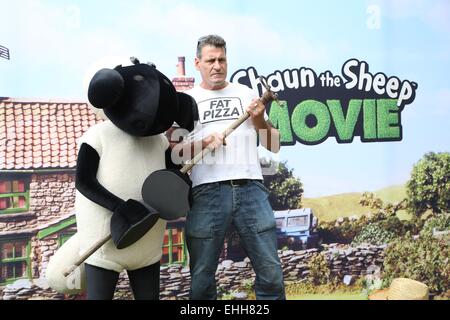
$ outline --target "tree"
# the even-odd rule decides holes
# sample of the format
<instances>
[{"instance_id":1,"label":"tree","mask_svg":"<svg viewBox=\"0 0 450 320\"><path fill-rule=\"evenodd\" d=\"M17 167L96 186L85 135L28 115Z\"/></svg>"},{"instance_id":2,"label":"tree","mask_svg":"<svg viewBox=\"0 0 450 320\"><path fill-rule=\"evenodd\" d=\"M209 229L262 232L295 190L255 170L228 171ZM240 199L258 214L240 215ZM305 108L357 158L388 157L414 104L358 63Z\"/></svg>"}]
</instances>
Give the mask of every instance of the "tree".
<instances>
[{"instance_id":1,"label":"tree","mask_svg":"<svg viewBox=\"0 0 450 320\"><path fill-rule=\"evenodd\" d=\"M299 178L295 177L293 173L293 169L288 168L285 161L276 164L277 168L276 173L272 175L268 175L264 176L264 185L270 190L269 201L271 203L273 210L284 210L298 208L300 205L303 192L302 184Z\"/></svg>"},{"instance_id":2,"label":"tree","mask_svg":"<svg viewBox=\"0 0 450 320\"><path fill-rule=\"evenodd\" d=\"M360 198L359 203L361 205L365 207L370 207L372 203L374 198L374 194L370 192L364 192Z\"/></svg>"},{"instance_id":3,"label":"tree","mask_svg":"<svg viewBox=\"0 0 450 320\"><path fill-rule=\"evenodd\" d=\"M408 207L409 211L419 216L429 209L435 214L450 211L450 153L437 153L431 152L424 155L413 168L410 179L407 184Z\"/></svg>"},{"instance_id":4,"label":"tree","mask_svg":"<svg viewBox=\"0 0 450 320\"><path fill-rule=\"evenodd\" d=\"M376 197L375 196L372 192L364 192L361 197L359 201L359 204L363 205L361 206L366 206L371 208L372 209L381 209L383 206L383 202L380 198Z\"/></svg>"},{"instance_id":5,"label":"tree","mask_svg":"<svg viewBox=\"0 0 450 320\"><path fill-rule=\"evenodd\" d=\"M400 200L402 201L392 203L388 202L385 203L381 198L375 197L374 193L365 191L362 195L359 200L359 204L365 207L368 207L384 214L386 217L393 216L400 210L406 209L406 199Z\"/></svg>"}]
</instances>

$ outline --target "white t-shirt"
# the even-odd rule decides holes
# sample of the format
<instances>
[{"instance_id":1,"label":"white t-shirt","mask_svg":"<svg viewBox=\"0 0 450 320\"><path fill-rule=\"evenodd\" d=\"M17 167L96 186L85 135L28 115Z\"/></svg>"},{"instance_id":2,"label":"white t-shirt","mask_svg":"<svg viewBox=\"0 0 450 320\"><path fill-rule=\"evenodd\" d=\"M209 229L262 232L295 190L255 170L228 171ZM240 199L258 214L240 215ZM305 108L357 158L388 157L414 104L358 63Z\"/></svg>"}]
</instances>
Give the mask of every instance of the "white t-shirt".
<instances>
[{"instance_id":1,"label":"white t-shirt","mask_svg":"<svg viewBox=\"0 0 450 320\"><path fill-rule=\"evenodd\" d=\"M194 166L190 176L194 187L201 184L234 179L262 179L262 175L257 148L257 133L250 119L248 119L226 138L226 146L222 146L206 156L203 160ZM221 133L231 124L243 114L254 98L258 98L257 93L242 84L230 83L222 90L207 90L197 86L185 92L193 97L197 101L199 118L191 135L195 141L201 140L210 134L216 132ZM264 119L268 119L267 114Z\"/></svg>"},{"instance_id":2,"label":"white t-shirt","mask_svg":"<svg viewBox=\"0 0 450 320\"><path fill-rule=\"evenodd\" d=\"M142 202L141 188L148 175L157 170L165 168L165 151L169 145L167 138L162 134L145 137L138 137L132 136L119 129L110 121L105 121L89 128L87 132L79 139L78 144L86 143L95 149L100 156L100 160L97 175L98 182L112 193L124 200L133 199ZM165 220L159 219L157 223L140 239L125 249L117 249L111 240L104 245L86 260L86 263L103 268L120 272L124 269L135 270L155 263L161 259L164 233L166 225ZM75 204L78 234L81 255L97 241L110 233L110 221L112 212L88 199L77 190Z\"/></svg>"}]
</instances>

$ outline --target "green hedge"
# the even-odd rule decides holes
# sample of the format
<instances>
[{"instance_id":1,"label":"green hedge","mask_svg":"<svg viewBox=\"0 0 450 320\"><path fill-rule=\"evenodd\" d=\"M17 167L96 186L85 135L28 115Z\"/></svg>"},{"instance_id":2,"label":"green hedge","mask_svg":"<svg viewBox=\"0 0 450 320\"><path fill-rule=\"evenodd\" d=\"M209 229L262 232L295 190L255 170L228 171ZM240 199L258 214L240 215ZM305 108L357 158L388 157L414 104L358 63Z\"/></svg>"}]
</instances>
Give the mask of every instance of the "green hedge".
<instances>
[{"instance_id":1,"label":"green hedge","mask_svg":"<svg viewBox=\"0 0 450 320\"><path fill-rule=\"evenodd\" d=\"M429 218L425 223L424 227L423 228L420 233L422 235L433 235L433 230L436 229L436 231L446 231L450 230L450 214L446 213L448 214L442 214L436 217Z\"/></svg>"},{"instance_id":2,"label":"green hedge","mask_svg":"<svg viewBox=\"0 0 450 320\"><path fill-rule=\"evenodd\" d=\"M404 277L413 279L427 284L432 292L445 292L450 290L450 255L448 243L436 239L429 235L424 235L415 240L408 234L405 237L399 238L391 242L385 250L384 268L383 277L386 286L390 284L393 278Z\"/></svg>"},{"instance_id":3,"label":"green hedge","mask_svg":"<svg viewBox=\"0 0 450 320\"><path fill-rule=\"evenodd\" d=\"M325 255L322 253L315 253L308 262L308 266L309 272L307 280L314 285L320 285L328 283L331 279L331 270Z\"/></svg>"},{"instance_id":4,"label":"green hedge","mask_svg":"<svg viewBox=\"0 0 450 320\"><path fill-rule=\"evenodd\" d=\"M393 232L387 229L379 222L377 223L372 223L362 228L361 232L352 240L352 245L356 246L362 244L367 244L380 245L388 243L393 240L397 235Z\"/></svg>"},{"instance_id":5,"label":"green hedge","mask_svg":"<svg viewBox=\"0 0 450 320\"><path fill-rule=\"evenodd\" d=\"M376 223L378 228L383 230L397 237L402 236L409 232L409 233L414 235L419 233L423 226L425 221L419 218L414 218L408 221L401 221L398 217L390 215L386 215L380 212L373 215L369 218L362 216L357 220L353 221L347 218L343 218L341 223L338 224L336 221L319 223L318 232L324 243L332 243L334 242L348 244L352 243L357 236L366 228L370 225Z\"/></svg>"}]
</instances>

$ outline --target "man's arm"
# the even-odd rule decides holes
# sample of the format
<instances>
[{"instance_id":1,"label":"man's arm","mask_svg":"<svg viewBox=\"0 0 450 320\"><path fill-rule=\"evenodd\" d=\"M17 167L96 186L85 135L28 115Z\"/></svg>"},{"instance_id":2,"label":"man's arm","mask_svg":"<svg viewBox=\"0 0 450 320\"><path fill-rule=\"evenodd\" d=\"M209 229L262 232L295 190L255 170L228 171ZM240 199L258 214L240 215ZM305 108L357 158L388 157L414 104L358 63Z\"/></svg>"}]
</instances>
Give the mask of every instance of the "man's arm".
<instances>
[{"instance_id":1,"label":"man's arm","mask_svg":"<svg viewBox=\"0 0 450 320\"><path fill-rule=\"evenodd\" d=\"M264 115L265 107L259 99L253 99L250 105L247 110L250 114L252 122L258 134L261 144L268 150L274 153L279 152L280 148L280 134L278 130L274 128L270 121L264 119Z\"/></svg>"},{"instance_id":2,"label":"man's arm","mask_svg":"<svg viewBox=\"0 0 450 320\"><path fill-rule=\"evenodd\" d=\"M180 165L182 161L185 162L191 160L195 155L199 153L206 148L215 149L222 145L226 145L223 135L220 133L214 133L199 141L187 142L183 140L179 141L175 141L171 139L174 127L166 131L166 135L169 141L169 149L171 153L174 153L172 159L176 165Z\"/></svg>"}]
</instances>

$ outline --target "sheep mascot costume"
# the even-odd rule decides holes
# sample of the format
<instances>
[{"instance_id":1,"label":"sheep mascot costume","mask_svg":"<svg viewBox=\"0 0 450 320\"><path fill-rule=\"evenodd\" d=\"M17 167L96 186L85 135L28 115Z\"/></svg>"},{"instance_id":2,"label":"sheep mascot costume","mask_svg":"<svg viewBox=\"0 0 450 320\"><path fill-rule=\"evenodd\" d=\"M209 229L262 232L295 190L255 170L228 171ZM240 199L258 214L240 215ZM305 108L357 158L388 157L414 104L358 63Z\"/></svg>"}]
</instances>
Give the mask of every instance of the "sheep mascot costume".
<instances>
[{"instance_id":1,"label":"sheep mascot costume","mask_svg":"<svg viewBox=\"0 0 450 320\"><path fill-rule=\"evenodd\" d=\"M87 289L87 300L105 300L113 298L120 271L126 270L135 299L158 299L160 263L165 228L166 224L152 208L143 204L141 192L142 185L147 176L154 171L168 167L173 168L170 158L169 142L163 133L176 123L182 128L192 131L196 107L195 102L189 95L177 92L169 79L156 69L153 64L142 64L136 59L132 59L133 64L129 66L118 65L113 69L102 69L96 73L90 82L88 90L88 98L91 105L103 111L107 121L91 126L80 139L76 175L76 196L75 207L78 232L61 247L50 260L46 274L47 281L52 288L63 293L80 293ZM63 271L94 243L111 232L112 238L93 254L68 278L63 276Z\"/></svg>"}]
</instances>

